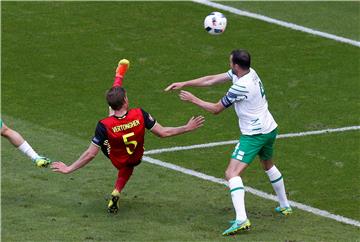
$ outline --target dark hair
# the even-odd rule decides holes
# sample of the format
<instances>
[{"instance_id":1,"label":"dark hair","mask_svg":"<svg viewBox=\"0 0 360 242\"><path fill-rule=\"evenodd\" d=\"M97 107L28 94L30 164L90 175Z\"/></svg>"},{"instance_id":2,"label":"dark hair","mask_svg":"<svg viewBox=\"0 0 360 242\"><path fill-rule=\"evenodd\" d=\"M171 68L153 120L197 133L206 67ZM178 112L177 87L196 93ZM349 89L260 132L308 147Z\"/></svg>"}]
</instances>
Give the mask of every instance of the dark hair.
<instances>
[{"instance_id":1,"label":"dark hair","mask_svg":"<svg viewBox=\"0 0 360 242\"><path fill-rule=\"evenodd\" d=\"M242 69L248 70L250 68L251 60L250 54L245 50L239 49L235 50L234 49L231 53L232 57L232 63L235 64L239 65Z\"/></svg>"},{"instance_id":2,"label":"dark hair","mask_svg":"<svg viewBox=\"0 0 360 242\"><path fill-rule=\"evenodd\" d=\"M125 102L125 99L126 93L125 89L119 86L116 86L109 89L106 94L106 99L108 103L108 104L113 110L117 110L121 109Z\"/></svg>"}]
</instances>

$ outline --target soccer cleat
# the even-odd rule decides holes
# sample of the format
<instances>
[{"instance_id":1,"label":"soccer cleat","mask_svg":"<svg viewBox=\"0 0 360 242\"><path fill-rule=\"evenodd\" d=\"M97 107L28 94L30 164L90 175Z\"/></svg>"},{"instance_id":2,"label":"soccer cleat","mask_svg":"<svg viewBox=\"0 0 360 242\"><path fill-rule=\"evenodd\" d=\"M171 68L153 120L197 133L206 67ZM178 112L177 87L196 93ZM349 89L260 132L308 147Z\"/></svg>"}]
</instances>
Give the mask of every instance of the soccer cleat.
<instances>
[{"instance_id":1,"label":"soccer cleat","mask_svg":"<svg viewBox=\"0 0 360 242\"><path fill-rule=\"evenodd\" d=\"M45 157L39 157L35 159L33 159L33 163L38 167L42 167L43 168L48 166L51 162L51 160Z\"/></svg>"},{"instance_id":2,"label":"soccer cleat","mask_svg":"<svg viewBox=\"0 0 360 242\"><path fill-rule=\"evenodd\" d=\"M282 208L279 206L280 207L276 207L275 210L276 212L281 214L285 216L292 214L292 208L290 207L286 207Z\"/></svg>"},{"instance_id":3,"label":"soccer cleat","mask_svg":"<svg viewBox=\"0 0 360 242\"><path fill-rule=\"evenodd\" d=\"M130 63L127 59L124 59L120 60L117 67L115 76L118 77L124 77L124 76L130 65Z\"/></svg>"},{"instance_id":4,"label":"soccer cleat","mask_svg":"<svg viewBox=\"0 0 360 242\"><path fill-rule=\"evenodd\" d=\"M110 213L114 213L114 214L118 212L119 206L119 202L120 194L115 188L111 194L111 198L108 204L108 212Z\"/></svg>"},{"instance_id":5,"label":"soccer cleat","mask_svg":"<svg viewBox=\"0 0 360 242\"><path fill-rule=\"evenodd\" d=\"M224 236L226 236L235 234L241 231L249 231L251 226L251 224L249 220L247 218L246 220L242 222L238 220L230 221L230 222L232 225L226 230L221 234Z\"/></svg>"}]
</instances>

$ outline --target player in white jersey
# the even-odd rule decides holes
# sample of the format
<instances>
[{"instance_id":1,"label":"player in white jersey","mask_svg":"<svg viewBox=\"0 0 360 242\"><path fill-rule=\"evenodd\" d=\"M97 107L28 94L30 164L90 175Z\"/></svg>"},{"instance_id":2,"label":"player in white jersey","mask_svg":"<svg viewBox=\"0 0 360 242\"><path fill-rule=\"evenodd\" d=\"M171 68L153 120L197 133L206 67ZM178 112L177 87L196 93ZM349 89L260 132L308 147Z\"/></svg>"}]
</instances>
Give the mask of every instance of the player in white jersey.
<instances>
[{"instance_id":1,"label":"player in white jersey","mask_svg":"<svg viewBox=\"0 0 360 242\"><path fill-rule=\"evenodd\" d=\"M35 151L33 149L28 143L21 135L21 134L5 125L5 122L4 124L2 120L0 117L0 121L1 135L2 136L8 139L10 143L16 147L22 152L30 158L37 167L47 167L51 162L51 160L45 157L41 156Z\"/></svg>"},{"instance_id":2,"label":"player in white jersey","mask_svg":"<svg viewBox=\"0 0 360 242\"><path fill-rule=\"evenodd\" d=\"M280 204L275 211L283 215L291 214L292 210L287 199L285 189L284 182L281 173L272 162L273 146L277 133L277 124L268 109L268 106L263 85L255 70L250 67L251 60L250 55L246 50L233 50L230 56L230 64L231 70L225 73L207 76L183 82L179 82L173 83L166 88L165 91L176 89L180 89L187 86L194 86L203 87L225 82L231 80L232 84L225 96L216 103L207 102L186 91L181 90L179 95L181 100L193 103L205 110L215 114L217 114L234 104L236 113L239 118L239 124L242 135L232 154L231 158L226 171L225 176L228 181L233 204L236 214L236 219L231 222L231 226L223 232L223 235L231 235L243 230L248 230L251 224L246 214L244 199L245 192L242 180L240 176L258 154L262 164L276 193Z\"/></svg>"},{"instance_id":3,"label":"player in white jersey","mask_svg":"<svg viewBox=\"0 0 360 242\"><path fill-rule=\"evenodd\" d=\"M231 72L234 72L230 69L227 73L233 84L226 95L222 100L223 107L228 107L234 104L235 110L239 118L239 124L242 134L245 135L266 134L272 132L277 127L276 123L268 109L268 105L262 83L256 72L250 67L248 71L245 75L239 77Z\"/></svg>"}]
</instances>

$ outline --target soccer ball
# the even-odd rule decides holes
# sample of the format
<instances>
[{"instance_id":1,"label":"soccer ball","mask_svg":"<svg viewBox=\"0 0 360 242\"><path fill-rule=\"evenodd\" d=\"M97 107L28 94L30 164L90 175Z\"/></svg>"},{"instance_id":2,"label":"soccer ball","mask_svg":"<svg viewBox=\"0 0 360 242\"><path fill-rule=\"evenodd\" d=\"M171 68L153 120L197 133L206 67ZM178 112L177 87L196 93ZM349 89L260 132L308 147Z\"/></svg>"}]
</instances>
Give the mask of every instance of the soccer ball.
<instances>
[{"instance_id":1,"label":"soccer ball","mask_svg":"<svg viewBox=\"0 0 360 242\"><path fill-rule=\"evenodd\" d=\"M222 13L218 12L213 12L207 16L206 17L204 21L204 27L205 29L209 34L216 35L222 34L225 30L227 24L227 20L225 16Z\"/></svg>"}]
</instances>

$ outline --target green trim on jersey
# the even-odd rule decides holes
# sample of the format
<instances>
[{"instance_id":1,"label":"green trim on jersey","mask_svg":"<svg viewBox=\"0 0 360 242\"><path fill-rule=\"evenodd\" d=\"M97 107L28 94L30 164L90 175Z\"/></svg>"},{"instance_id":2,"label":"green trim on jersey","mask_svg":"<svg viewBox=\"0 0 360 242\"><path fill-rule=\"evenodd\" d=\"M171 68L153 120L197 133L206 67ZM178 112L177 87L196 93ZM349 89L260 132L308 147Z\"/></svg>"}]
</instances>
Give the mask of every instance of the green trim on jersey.
<instances>
[{"instance_id":1,"label":"green trim on jersey","mask_svg":"<svg viewBox=\"0 0 360 242\"><path fill-rule=\"evenodd\" d=\"M277 134L277 127L273 131L267 134L247 135L241 135L239 142L236 146L232 154L231 158L241 161L245 163L250 164L257 155L259 155L261 160L268 160L272 159L273 151L273 147Z\"/></svg>"},{"instance_id":2,"label":"green trim on jersey","mask_svg":"<svg viewBox=\"0 0 360 242\"><path fill-rule=\"evenodd\" d=\"M2 128L3 124L3 122L1 118L0 119L0 128Z\"/></svg>"}]
</instances>

